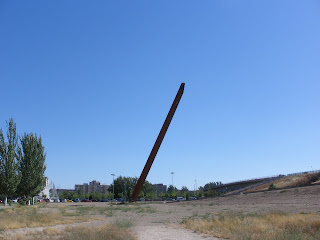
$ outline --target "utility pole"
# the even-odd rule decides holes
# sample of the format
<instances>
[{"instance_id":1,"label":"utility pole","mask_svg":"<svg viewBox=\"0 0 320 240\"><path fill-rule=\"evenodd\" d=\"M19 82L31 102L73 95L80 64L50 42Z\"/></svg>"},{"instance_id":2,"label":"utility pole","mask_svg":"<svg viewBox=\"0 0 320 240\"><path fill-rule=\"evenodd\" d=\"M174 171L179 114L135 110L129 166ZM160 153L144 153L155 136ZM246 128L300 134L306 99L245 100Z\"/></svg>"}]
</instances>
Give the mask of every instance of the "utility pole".
<instances>
[{"instance_id":1,"label":"utility pole","mask_svg":"<svg viewBox=\"0 0 320 240\"><path fill-rule=\"evenodd\" d=\"M114 199L114 178L115 174L111 174L113 177L113 201Z\"/></svg>"},{"instance_id":2,"label":"utility pole","mask_svg":"<svg viewBox=\"0 0 320 240\"><path fill-rule=\"evenodd\" d=\"M123 197L124 201L125 203L126 201L126 182L124 178L124 199Z\"/></svg>"}]
</instances>

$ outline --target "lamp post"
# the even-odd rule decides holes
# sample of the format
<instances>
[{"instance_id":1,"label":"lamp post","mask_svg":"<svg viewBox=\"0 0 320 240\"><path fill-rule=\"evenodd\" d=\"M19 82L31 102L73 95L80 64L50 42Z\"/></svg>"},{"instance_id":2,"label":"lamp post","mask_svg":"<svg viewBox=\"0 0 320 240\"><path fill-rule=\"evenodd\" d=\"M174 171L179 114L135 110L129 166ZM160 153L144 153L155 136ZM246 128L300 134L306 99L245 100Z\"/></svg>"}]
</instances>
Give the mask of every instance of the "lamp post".
<instances>
[{"instance_id":1,"label":"lamp post","mask_svg":"<svg viewBox=\"0 0 320 240\"><path fill-rule=\"evenodd\" d=\"M172 185L174 188L173 176L174 172L171 172L172 176Z\"/></svg>"},{"instance_id":2,"label":"lamp post","mask_svg":"<svg viewBox=\"0 0 320 240\"><path fill-rule=\"evenodd\" d=\"M114 199L114 178L115 174L111 174L113 177L113 201Z\"/></svg>"},{"instance_id":3,"label":"lamp post","mask_svg":"<svg viewBox=\"0 0 320 240\"><path fill-rule=\"evenodd\" d=\"M195 196L197 196L197 180L195 180Z\"/></svg>"},{"instance_id":4,"label":"lamp post","mask_svg":"<svg viewBox=\"0 0 320 240\"><path fill-rule=\"evenodd\" d=\"M124 196L123 197L125 203L126 201L126 182L124 178Z\"/></svg>"}]
</instances>

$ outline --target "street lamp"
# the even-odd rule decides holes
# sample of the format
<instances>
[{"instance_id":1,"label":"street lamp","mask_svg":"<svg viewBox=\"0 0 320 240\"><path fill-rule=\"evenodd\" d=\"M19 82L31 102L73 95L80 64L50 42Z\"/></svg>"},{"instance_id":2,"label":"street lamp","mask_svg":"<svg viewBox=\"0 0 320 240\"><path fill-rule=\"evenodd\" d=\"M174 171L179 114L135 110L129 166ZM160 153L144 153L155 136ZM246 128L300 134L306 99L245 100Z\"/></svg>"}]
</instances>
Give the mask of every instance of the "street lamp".
<instances>
[{"instance_id":1,"label":"street lamp","mask_svg":"<svg viewBox=\"0 0 320 240\"><path fill-rule=\"evenodd\" d=\"M125 203L126 201L126 182L124 178L124 196L123 197Z\"/></svg>"},{"instance_id":2,"label":"street lamp","mask_svg":"<svg viewBox=\"0 0 320 240\"><path fill-rule=\"evenodd\" d=\"M111 174L113 177L113 201L114 199L114 178L115 174Z\"/></svg>"},{"instance_id":3,"label":"street lamp","mask_svg":"<svg viewBox=\"0 0 320 240\"><path fill-rule=\"evenodd\" d=\"M197 197L197 180L195 180L195 194Z\"/></svg>"},{"instance_id":4,"label":"street lamp","mask_svg":"<svg viewBox=\"0 0 320 240\"><path fill-rule=\"evenodd\" d=\"M172 176L172 185L174 188L173 176L174 172L171 172Z\"/></svg>"}]
</instances>

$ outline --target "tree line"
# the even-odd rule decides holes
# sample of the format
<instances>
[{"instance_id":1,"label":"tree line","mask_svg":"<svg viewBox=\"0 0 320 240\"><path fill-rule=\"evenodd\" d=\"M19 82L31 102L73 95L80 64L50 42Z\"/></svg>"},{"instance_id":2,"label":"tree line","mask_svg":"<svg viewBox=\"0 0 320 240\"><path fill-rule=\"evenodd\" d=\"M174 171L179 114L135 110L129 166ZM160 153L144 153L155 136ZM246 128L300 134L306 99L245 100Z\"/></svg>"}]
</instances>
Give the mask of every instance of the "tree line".
<instances>
[{"instance_id":1,"label":"tree line","mask_svg":"<svg viewBox=\"0 0 320 240\"><path fill-rule=\"evenodd\" d=\"M16 124L12 118L7 121L7 127L6 138L1 127L0 132L0 194L4 199L4 204L7 205L7 196L25 196L28 200L28 204L30 204L30 198L31 198L37 195L43 190L45 178L44 177L44 173L46 169L45 161L46 155L42 142L42 138L33 133L24 133L23 136L19 136L16 129Z\"/></svg>"},{"instance_id":2,"label":"tree line","mask_svg":"<svg viewBox=\"0 0 320 240\"><path fill-rule=\"evenodd\" d=\"M177 199L177 197L183 197L187 199L187 200L191 197L213 197L221 195L221 193L212 189L214 186L218 186L223 184L220 182L212 182L208 183L203 187L200 186L196 191L190 191L185 185L179 190L170 184L166 192L156 192L156 190L150 182L146 181L139 196L140 200L142 198L152 200L161 200L169 198ZM136 185L138 178L136 177L128 177L118 176L114 181L114 198L121 198L124 200L129 200ZM108 193L101 193L97 192L93 193L85 193L83 194L79 192L69 191L65 191L59 194L59 197L72 200L77 198L82 199L94 200L113 199L113 184L111 184L108 189Z\"/></svg>"},{"instance_id":3,"label":"tree line","mask_svg":"<svg viewBox=\"0 0 320 240\"><path fill-rule=\"evenodd\" d=\"M190 191L186 186L182 186L181 191L172 185L169 186L166 192L157 192L153 185L150 182L146 181L143 186L142 190L139 195L139 199L143 198L150 200L162 200L168 198L177 199L177 197L183 197L187 199L187 200L191 197L213 197L221 195L221 193L212 189L213 187L218 186L223 184L220 182L212 182L208 183L203 187L200 186L196 191ZM139 178L135 177L128 177L118 176L114 181L114 198L120 198L124 200L129 200ZM108 193L101 193L97 192L93 193L84 193L72 191L65 191L59 194L60 198L70 199L70 200L78 198L83 199L94 200L113 199L113 184L111 184L108 189Z\"/></svg>"},{"instance_id":4,"label":"tree line","mask_svg":"<svg viewBox=\"0 0 320 240\"><path fill-rule=\"evenodd\" d=\"M175 187L173 185L169 185L167 192L157 192L153 185L149 182L145 180L142 190L139 195L139 198L143 198L152 200L157 199L161 199L183 197L187 199L190 197L211 197L216 196L221 194L215 191L211 190L210 191L210 187L223 184L220 182L211 182L205 185L205 188L201 187L196 191L190 191L185 185L179 190ZM131 199L130 198L138 180L138 177L124 177L120 176L114 180L114 190L115 198ZM111 184L108 190L111 193L113 193L113 184ZM203 189L208 188L205 190Z\"/></svg>"},{"instance_id":5,"label":"tree line","mask_svg":"<svg viewBox=\"0 0 320 240\"><path fill-rule=\"evenodd\" d=\"M97 193L99 192L91 193L85 193L70 191L65 191L59 194L59 197L72 200L77 198L81 199L96 200L109 199L113 199L113 187L114 189L114 198L120 198L124 200L129 200L139 178L135 177L130 177L118 176L114 181L114 186L113 183L109 186L108 191L110 193ZM142 190L139 195L139 199L143 198L150 200L162 200L167 198L171 198L175 199L178 197L183 197L187 199L191 197L198 197L207 196L206 191L205 193L202 186L196 191L190 191L185 185L179 190L175 187L170 184L166 192L157 192L153 185L148 181L146 181L143 186Z\"/></svg>"}]
</instances>

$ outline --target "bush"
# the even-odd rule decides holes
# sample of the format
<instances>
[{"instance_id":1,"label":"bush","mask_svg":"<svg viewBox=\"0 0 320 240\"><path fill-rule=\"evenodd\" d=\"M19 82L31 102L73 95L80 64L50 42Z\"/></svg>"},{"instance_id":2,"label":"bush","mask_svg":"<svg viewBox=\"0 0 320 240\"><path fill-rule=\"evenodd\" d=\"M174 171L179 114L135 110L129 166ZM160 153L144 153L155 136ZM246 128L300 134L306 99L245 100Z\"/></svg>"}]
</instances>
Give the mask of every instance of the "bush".
<instances>
[{"instance_id":1,"label":"bush","mask_svg":"<svg viewBox=\"0 0 320 240\"><path fill-rule=\"evenodd\" d=\"M273 183L269 186L269 190L275 190L276 188L276 187Z\"/></svg>"},{"instance_id":2,"label":"bush","mask_svg":"<svg viewBox=\"0 0 320 240\"><path fill-rule=\"evenodd\" d=\"M22 206L28 205L27 204L27 199L23 198L24 199L21 199L17 202Z\"/></svg>"}]
</instances>

